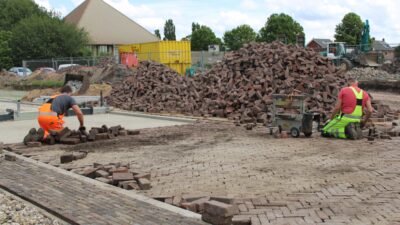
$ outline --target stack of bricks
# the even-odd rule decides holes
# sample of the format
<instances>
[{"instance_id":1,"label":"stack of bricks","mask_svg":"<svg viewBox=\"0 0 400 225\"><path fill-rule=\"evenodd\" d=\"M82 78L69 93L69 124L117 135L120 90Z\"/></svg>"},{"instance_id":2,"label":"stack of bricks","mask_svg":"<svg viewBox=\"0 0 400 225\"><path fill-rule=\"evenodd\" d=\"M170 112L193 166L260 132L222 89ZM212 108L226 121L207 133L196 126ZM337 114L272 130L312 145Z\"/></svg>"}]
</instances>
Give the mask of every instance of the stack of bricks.
<instances>
[{"instance_id":1,"label":"stack of bricks","mask_svg":"<svg viewBox=\"0 0 400 225\"><path fill-rule=\"evenodd\" d=\"M128 190L149 190L151 187L151 183L150 181L151 177L151 173L142 172L131 169L129 164L113 163L108 164L104 165L102 164L94 163L93 166L77 169L72 169L71 171L78 174L97 180L101 182L113 185Z\"/></svg>"},{"instance_id":2,"label":"stack of bricks","mask_svg":"<svg viewBox=\"0 0 400 225\"><path fill-rule=\"evenodd\" d=\"M67 126L62 130L58 132L50 131L51 138L46 139L44 142L48 144L53 145L57 143L69 145L74 145L82 143L95 141L102 140L112 139L119 136L137 135L141 132L137 130L125 130L121 125L110 127L106 127L108 126L104 125L100 127L95 127L91 128L88 132L84 130L80 131L76 130L70 130ZM40 142L29 140L24 140L24 144L29 147L40 147L42 143Z\"/></svg>"}]
</instances>

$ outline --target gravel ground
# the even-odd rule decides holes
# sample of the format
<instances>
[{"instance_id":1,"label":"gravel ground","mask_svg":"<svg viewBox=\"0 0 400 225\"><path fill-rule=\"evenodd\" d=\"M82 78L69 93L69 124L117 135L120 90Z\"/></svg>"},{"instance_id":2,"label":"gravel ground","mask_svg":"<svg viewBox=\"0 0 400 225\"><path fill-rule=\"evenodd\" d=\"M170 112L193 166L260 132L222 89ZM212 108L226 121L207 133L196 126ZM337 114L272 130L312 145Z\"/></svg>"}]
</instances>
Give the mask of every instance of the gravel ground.
<instances>
[{"instance_id":1,"label":"gravel ground","mask_svg":"<svg viewBox=\"0 0 400 225\"><path fill-rule=\"evenodd\" d=\"M63 224L56 219L48 218L36 208L21 201L16 199L9 195L7 195L0 190L0 225L38 225L36 224L44 225L59 225Z\"/></svg>"}]
</instances>

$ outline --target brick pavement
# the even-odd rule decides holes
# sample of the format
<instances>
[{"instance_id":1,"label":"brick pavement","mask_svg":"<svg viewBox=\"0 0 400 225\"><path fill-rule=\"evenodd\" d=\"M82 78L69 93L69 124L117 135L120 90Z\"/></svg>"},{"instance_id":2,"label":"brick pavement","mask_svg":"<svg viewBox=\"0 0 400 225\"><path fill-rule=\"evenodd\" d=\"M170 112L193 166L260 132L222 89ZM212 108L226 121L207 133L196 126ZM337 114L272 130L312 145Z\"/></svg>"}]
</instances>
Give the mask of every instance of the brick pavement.
<instances>
[{"instance_id":1,"label":"brick pavement","mask_svg":"<svg viewBox=\"0 0 400 225\"><path fill-rule=\"evenodd\" d=\"M63 219L72 224L93 224L100 225L104 224L155 225L163 224L167 225L206 224L198 219L190 218L181 215L120 193L104 189L90 182L67 175L31 162L18 160L15 162L6 161L0 159L0 187L9 190L17 195L34 202L43 208L51 210L57 215L61 215Z\"/></svg>"},{"instance_id":2,"label":"brick pavement","mask_svg":"<svg viewBox=\"0 0 400 225\"><path fill-rule=\"evenodd\" d=\"M152 173L152 189L141 192L149 197L190 195L201 196L224 196L238 198L242 216L249 216L254 224L382 224L394 225L400 224L400 153L399 149L400 139L396 138L390 141L381 140L370 143L364 140L354 141L327 139L316 137L309 139L275 139L266 137L266 129L247 131L242 127L234 127L221 124L191 125L159 129L152 131L144 131L142 135L116 143L105 143L103 148L93 149L84 160L74 162L75 165L86 165L96 162L104 163L115 162L130 162ZM59 154L63 151L57 151L50 154ZM174 137L170 141L164 137Z\"/></svg>"}]
</instances>

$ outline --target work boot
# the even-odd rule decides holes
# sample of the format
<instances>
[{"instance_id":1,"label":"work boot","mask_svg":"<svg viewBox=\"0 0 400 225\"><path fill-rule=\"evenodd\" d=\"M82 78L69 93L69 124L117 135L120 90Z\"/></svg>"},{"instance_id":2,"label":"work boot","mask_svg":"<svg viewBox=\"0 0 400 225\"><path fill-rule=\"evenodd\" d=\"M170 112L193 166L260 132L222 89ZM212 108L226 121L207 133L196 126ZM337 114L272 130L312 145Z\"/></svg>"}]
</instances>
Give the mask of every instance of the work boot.
<instances>
[{"instance_id":1,"label":"work boot","mask_svg":"<svg viewBox=\"0 0 400 225\"><path fill-rule=\"evenodd\" d=\"M352 140L356 140L360 138L359 137L356 127L357 126L353 123L349 123L345 128L345 133L346 137Z\"/></svg>"},{"instance_id":2,"label":"work boot","mask_svg":"<svg viewBox=\"0 0 400 225\"><path fill-rule=\"evenodd\" d=\"M44 129L40 128L37 130L37 141L40 142L44 141L45 132Z\"/></svg>"},{"instance_id":3,"label":"work boot","mask_svg":"<svg viewBox=\"0 0 400 225\"><path fill-rule=\"evenodd\" d=\"M32 142L35 141L35 140L37 136L37 132L35 128L31 128L26 136L24 137L23 142L26 146L28 142Z\"/></svg>"}]
</instances>

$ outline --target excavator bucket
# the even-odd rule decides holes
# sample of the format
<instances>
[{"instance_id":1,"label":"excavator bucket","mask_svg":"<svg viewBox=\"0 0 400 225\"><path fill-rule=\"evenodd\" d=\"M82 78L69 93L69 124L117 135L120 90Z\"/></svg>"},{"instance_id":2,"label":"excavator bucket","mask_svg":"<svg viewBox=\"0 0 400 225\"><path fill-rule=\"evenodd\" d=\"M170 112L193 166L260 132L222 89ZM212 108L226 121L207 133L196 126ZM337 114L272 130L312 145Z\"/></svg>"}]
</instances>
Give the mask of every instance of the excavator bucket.
<instances>
[{"instance_id":1,"label":"excavator bucket","mask_svg":"<svg viewBox=\"0 0 400 225\"><path fill-rule=\"evenodd\" d=\"M371 52L366 52L368 53L363 53L358 56L358 60L360 65L372 67L378 67L382 65L381 58L381 53Z\"/></svg>"},{"instance_id":2,"label":"excavator bucket","mask_svg":"<svg viewBox=\"0 0 400 225\"><path fill-rule=\"evenodd\" d=\"M75 74L66 74L65 77L64 81L64 85L69 85L73 89L73 93L76 94L84 94L88 89L90 85L90 81L88 76L81 75Z\"/></svg>"}]
</instances>

